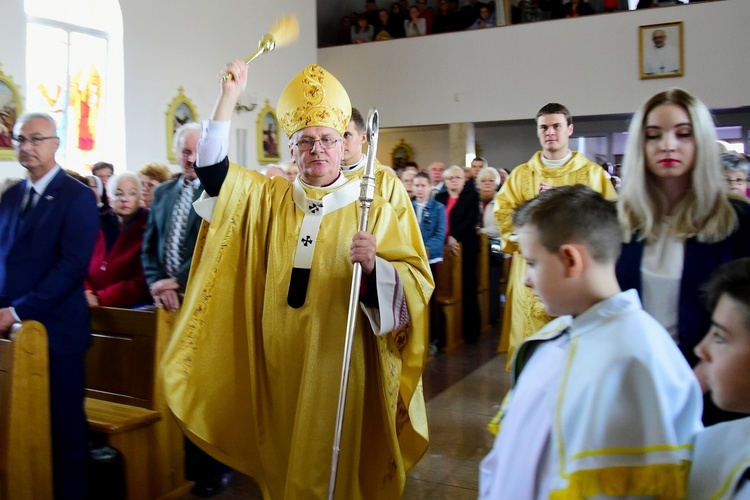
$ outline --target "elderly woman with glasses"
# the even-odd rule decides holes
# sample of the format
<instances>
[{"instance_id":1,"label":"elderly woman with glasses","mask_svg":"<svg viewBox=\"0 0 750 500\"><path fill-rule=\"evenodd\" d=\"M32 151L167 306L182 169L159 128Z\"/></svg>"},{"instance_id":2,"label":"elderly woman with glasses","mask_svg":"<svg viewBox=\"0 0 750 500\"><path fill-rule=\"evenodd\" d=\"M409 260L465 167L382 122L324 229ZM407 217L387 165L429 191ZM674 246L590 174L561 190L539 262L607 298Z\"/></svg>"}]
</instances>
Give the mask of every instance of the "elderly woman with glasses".
<instances>
[{"instance_id":1,"label":"elderly woman with glasses","mask_svg":"<svg viewBox=\"0 0 750 500\"><path fill-rule=\"evenodd\" d=\"M723 168L723 172L726 183L726 189L730 192L746 197L747 195L747 183L750 167L750 163L742 156L733 152L725 152L721 154L721 161Z\"/></svg>"},{"instance_id":2,"label":"elderly woman with glasses","mask_svg":"<svg viewBox=\"0 0 750 500\"><path fill-rule=\"evenodd\" d=\"M150 303L150 297L141 262L141 248L149 210L140 206L142 185L139 176L132 172L123 172L112 177L106 186L112 205L112 210L107 221L102 220L102 227L91 259L85 284L85 295L90 307L102 306L119 307L130 307Z\"/></svg>"},{"instance_id":3,"label":"elderly woman with glasses","mask_svg":"<svg viewBox=\"0 0 750 500\"><path fill-rule=\"evenodd\" d=\"M447 191L436 194L435 199L446 206L447 235L446 244L446 250L456 255L460 244L462 252L463 318L463 338L468 343L473 343L477 341L480 333L477 272L477 259L479 248L479 239L477 230L480 221L479 196L473 185L466 186L464 170L458 166L452 166L443 171L443 178Z\"/></svg>"}]
</instances>

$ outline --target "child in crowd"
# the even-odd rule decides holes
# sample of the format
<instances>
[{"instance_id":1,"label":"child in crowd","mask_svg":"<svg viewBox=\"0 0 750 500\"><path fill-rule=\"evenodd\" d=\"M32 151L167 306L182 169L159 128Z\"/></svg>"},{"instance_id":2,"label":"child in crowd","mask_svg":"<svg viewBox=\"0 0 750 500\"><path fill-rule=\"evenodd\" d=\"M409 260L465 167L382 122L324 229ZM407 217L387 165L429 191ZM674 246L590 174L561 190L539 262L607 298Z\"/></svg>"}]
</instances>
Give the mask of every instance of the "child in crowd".
<instances>
[{"instance_id":1,"label":"child in crowd","mask_svg":"<svg viewBox=\"0 0 750 500\"><path fill-rule=\"evenodd\" d=\"M684 498L692 438L701 427L701 392L692 371L666 331L643 310L635 290L621 292L615 276L615 264L621 247L622 233L614 205L586 186L579 184L549 189L520 207L513 216L521 251L528 264L525 284L532 289L551 316L559 316L519 346L513 365L514 386L505 399L499 416L500 428L492 450L480 465L480 499L596 498L610 496L648 498Z\"/></svg>"},{"instance_id":2,"label":"child in crowd","mask_svg":"<svg viewBox=\"0 0 750 500\"><path fill-rule=\"evenodd\" d=\"M750 258L743 258L722 265L713 272L707 286L707 302L712 314L712 325L707 335L695 349L695 353L705 364L707 379L714 403L723 410L750 414ZM750 499L750 417L739 420L712 425L698 434L694 444L693 457L688 493L688 499Z\"/></svg>"}]
</instances>

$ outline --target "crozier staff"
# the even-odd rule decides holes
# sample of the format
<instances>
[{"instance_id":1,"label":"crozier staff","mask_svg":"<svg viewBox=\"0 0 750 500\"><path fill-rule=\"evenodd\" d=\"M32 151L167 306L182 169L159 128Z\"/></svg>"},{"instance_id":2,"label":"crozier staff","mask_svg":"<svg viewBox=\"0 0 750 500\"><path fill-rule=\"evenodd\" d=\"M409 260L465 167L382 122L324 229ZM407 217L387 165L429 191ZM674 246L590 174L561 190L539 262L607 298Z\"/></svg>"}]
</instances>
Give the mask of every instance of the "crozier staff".
<instances>
[{"instance_id":1,"label":"crozier staff","mask_svg":"<svg viewBox=\"0 0 750 500\"><path fill-rule=\"evenodd\" d=\"M402 329L414 317L422 316L433 287L427 265L401 231L393 208L376 194L371 206L369 232L358 232L360 182L350 182L339 172L343 154L342 135L349 121L351 106L345 90L331 74L313 64L294 77L282 94L276 109L280 124L290 138L289 147L300 173L294 184L228 163L227 154L232 109L247 82L247 66L236 60L225 69L233 78L224 82L211 122L206 123L199 148L198 173L210 197L198 211L211 222L203 226L181 318L164 362L167 400L189 437L217 459L257 479L266 498L324 497L327 491L330 459L343 349L349 287L354 262L361 263L364 276L353 349L336 498L400 498L407 472L427 449L427 432L420 378L427 335L422 330Z\"/></svg>"}]
</instances>

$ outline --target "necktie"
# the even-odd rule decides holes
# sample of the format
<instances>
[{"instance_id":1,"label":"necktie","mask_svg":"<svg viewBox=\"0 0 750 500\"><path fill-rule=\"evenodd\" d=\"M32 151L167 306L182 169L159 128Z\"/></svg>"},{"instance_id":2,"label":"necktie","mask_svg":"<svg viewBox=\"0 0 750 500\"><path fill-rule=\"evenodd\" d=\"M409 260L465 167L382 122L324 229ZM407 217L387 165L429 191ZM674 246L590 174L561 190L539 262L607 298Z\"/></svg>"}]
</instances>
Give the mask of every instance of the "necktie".
<instances>
[{"instance_id":1,"label":"necktie","mask_svg":"<svg viewBox=\"0 0 750 500\"><path fill-rule=\"evenodd\" d=\"M26 204L22 207L19 218L23 221L31 211L35 205L38 197L39 196L35 189L31 188L29 194Z\"/></svg>"},{"instance_id":2,"label":"necktie","mask_svg":"<svg viewBox=\"0 0 750 500\"><path fill-rule=\"evenodd\" d=\"M182 262L181 255L181 249L188 218L194 193L194 187L191 182L182 187L181 193L172 215L172 221L165 250L166 256L166 270L169 275L173 277L176 275Z\"/></svg>"}]
</instances>

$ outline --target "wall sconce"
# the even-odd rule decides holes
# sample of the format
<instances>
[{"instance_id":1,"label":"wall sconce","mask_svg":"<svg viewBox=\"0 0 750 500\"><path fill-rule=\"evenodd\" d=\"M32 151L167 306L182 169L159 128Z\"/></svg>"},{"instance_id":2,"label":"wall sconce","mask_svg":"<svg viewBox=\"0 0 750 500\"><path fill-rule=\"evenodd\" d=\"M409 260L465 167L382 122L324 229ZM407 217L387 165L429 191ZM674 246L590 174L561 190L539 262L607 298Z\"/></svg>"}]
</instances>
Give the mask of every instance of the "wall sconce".
<instances>
[{"instance_id":1,"label":"wall sconce","mask_svg":"<svg viewBox=\"0 0 750 500\"><path fill-rule=\"evenodd\" d=\"M256 96L252 95L248 96L239 98L234 108L237 113L244 112L251 112L256 108L257 104L256 102L257 100Z\"/></svg>"}]
</instances>

